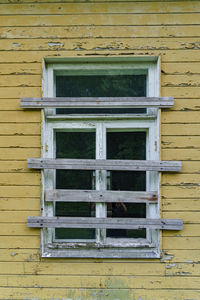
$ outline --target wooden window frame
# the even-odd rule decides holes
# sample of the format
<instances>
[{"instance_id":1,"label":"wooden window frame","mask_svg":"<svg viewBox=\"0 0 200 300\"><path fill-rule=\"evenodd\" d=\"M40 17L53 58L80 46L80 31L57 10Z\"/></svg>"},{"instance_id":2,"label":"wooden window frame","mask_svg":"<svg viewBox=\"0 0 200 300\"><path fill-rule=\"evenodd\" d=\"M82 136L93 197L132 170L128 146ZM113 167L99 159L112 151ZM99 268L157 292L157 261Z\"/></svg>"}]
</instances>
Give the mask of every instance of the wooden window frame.
<instances>
[{"instance_id":1,"label":"wooden window frame","mask_svg":"<svg viewBox=\"0 0 200 300\"><path fill-rule=\"evenodd\" d=\"M84 116L86 120L82 121L83 116L78 117L77 120L70 120L70 116L55 115L55 109L44 109L42 132L43 148L42 158L51 158L55 157L55 134L56 130L65 130L72 128L92 129L87 123L91 124L91 117L93 120L93 129L95 124L97 131L97 140L105 130L105 124L112 124L111 127L126 128L133 128L132 130L138 131L143 130L147 132L147 160L159 160L159 139L159 112L157 108L147 108L147 114L137 115L133 115L131 119L127 119L127 115L124 115L121 121L116 120L117 115L109 116L109 120L101 121L101 116L97 116L94 122L95 116ZM99 247L100 237L105 230L97 229L97 241L92 243L88 241L76 241L75 243L71 241L56 241L54 235L55 230L52 228L44 228L42 231L42 257L105 257L109 258L114 257L122 258L125 257L136 258L134 257L145 258L160 257L160 230L156 229L147 229L147 239L142 239L140 242L136 241L129 241L122 239L111 239L106 243L107 247ZM159 97L159 81L158 66L157 62L141 62L129 59L125 62L122 62L118 59L109 64L105 58L99 62L85 62L84 60L79 63L48 64L44 74L43 88L44 92L44 97L55 97L55 74L68 74L79 71L83 76L92 70L118 70L122 71L128 69L136 74L147 74L147 96L152 97ZM45 202L44 197L45 197L44 190L51 190L55 188L55 171L46 169L42 171L43 184L42 193L42 200L43 216L50 217L54 215L52 202ZM147 171L147 191L158 191L158 199L159 197L159 176L158 172L151 172ZM160 219L159 208L159 200L156 204L154 203L147 204L147 218ZM97 203L96 218L105 217L106 204ZM102 151L102 147L99 147L96 159L100 159L105 158L105 151ZM97 189L103 189L101 183L98 187L98 178L97 180ZM106 145L102 145L104 149Z\"/></svg>"}]
</instances>

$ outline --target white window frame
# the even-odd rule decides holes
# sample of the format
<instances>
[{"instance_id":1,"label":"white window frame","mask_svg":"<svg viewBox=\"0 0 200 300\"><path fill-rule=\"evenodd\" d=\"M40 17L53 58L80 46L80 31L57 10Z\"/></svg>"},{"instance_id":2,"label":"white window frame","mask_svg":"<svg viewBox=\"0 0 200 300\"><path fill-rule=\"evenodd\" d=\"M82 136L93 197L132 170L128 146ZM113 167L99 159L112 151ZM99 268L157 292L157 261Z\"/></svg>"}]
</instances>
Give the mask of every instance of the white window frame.
<instances>
[{"instance_id":1,"label":"white window frame","mask_svg":"<svg viewBox=\"0 0 200 300\"><path fill-rule=\"evenodd\" d=\"M55 158L55 131L78 129L86 130L97 129L96 139L97 151L96 159L105 158L106 152L105 143L98 147L99 141L103 140L102 136L107 128L114 129L127 130L131 128L132 131L147 131L146 160L160 160L159 147L159 108L148 109L146 114L128 116L123 114L121 120L117 120L116 115L110 116L102 120L102 116L76 116L76 120L69 116L55 115L55 109L45 109L42 113L42 158ZM103 241L109 247L109 249L99 248L97 244L103 242L98 238L103 235L99 233L101 229L97 229L97 234L96 246L84 249L83 243L87 244L87 241L76 241L77 247L70 246L70 241L55 241L54 236L55 229L46 228L42 230L42 238L41 253L43 257L75 257L124 258L156 258L160 257L160 230L151 230L147 229L147 239L138 241L129 240L117 239L110 238ZM82 59L78 62L73 60L67 60L63 63L47 63L44 69L43 85L44 97L55 97L55 73L63 74L80 71L80 74L88 74L87 72L98 70L124 70L128 69L135 74L141 74L145 71L147 75L147 97L159 97L159 65L157 60L145 62L129 58L123 61L119 58L108 60L107 58L103 58L97 61L94 58L86 60ZM55 170L42 170L42 189L41 194L42 215L46 217L50 217L54 215L54 210L53 203L45 203L44 198L44 191L55 188ZM147 191L157 191L159 199L159 172L147 171ZM147 204L147 218L160 218L159 202ZM96 217L106 217L106 204L97 203ZM98 175L100 171L96 171L96 189L105 189L105 185L98 182ZM77 244L81 244L80 249ZM103 175L106 176L106 170Z\"/></svg>"}]
</instances>

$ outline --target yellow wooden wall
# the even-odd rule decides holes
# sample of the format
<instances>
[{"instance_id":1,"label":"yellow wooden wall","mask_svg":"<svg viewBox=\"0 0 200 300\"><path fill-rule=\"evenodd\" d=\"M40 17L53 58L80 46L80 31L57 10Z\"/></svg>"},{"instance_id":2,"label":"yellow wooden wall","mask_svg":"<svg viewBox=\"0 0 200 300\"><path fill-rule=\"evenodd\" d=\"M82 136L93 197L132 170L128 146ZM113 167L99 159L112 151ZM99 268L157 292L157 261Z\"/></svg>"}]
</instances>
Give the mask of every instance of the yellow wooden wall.
<instances>
[{"instance_id":1,"label":"yellow wooden wall","mask_svg":"<svg viewBox=\"0 0 200 300\"><path fill-rule=\"evenodd\" d=\"M135 1L123 0L119 1L97 0L84 1L46 0L0 0L0 217L0 299L62 299L85 300L163 300L179 299L200 300L200 82L200 1ZM20 97L41 97L42 58L47 57L59 57L161 55L161 96L175 96L175 108L162 111L162 160L183 160L183 171L179 174L167 174L162 176L162 216L166 218L182 218L184 222L184 230L180 232L164 232L162 242L163 255L161 259L142 260L94 259L41 259L39 254L40 238L38 229L27 229L26 224L27 216L40 215L40 173L36 171L32 172L26 168L26 159L30 157L40 157L40 112L20 110Z\"/></svg>"}]
</instances>

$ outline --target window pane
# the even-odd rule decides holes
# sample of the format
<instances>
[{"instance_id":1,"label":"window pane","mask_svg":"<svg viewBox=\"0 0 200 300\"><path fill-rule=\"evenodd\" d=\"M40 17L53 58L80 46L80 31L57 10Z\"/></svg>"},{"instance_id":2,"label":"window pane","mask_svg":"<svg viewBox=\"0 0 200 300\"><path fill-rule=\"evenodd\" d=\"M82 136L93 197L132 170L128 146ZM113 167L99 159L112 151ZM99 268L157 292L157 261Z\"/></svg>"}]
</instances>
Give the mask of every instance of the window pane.
<instances>
[{"instance_id":1,"label":"window pane","mask_svg":"<svg viewBox=\"0 0 200 300\"><path fill-rule=\"evenodd\" d=\"M95 159L95 132L56 132L56 158L89 159ZM94 189L94 180L93 171L75 170L56 170L56 189ZM78 217L90 217L95 216L95 203L67 202L57 202L55 208L55 216ZM72 228L66 229L60 228L55 230L55 235L56 239L95 239L95 229L80 229Z\"/></svg>"},{"instance_id":2,"label":"window pane","mask_svg":"<svg viewBox=\"0 0 200 300\"><path fill-rule=\"evenodd\" d=\"M119 218L145 218L146 216L146 205L142 203L136 203L138 204L132 203L109 203L107 207L107 211L108 217ZM107 237L118 238L146 238L146 229L139 229L134 230L122 229L107 229Z\"/></svg>"},{"instance_id":3,"label":"window pane","mask_svg":"<svg viewBox=\"0 0 200 300\"><path fill-rule=\"evenodd\" d=\"M84 159L95 159L95 132L57 132L56 135L56 157L59 158Z\"/></svg>"},{"instance_id":4,"label":"window pane","mask_svg":"<svg viewBox=\"0 0 200 300\"><path fill-rule=\"evenodd\" d=\"M64 75L66 76L56 76L56 97L139 97L146 96L146 75L104 75L70 76ZM70 108L64 109L58 109L56 110L58 114L108 114L131 113L146 113L146 109L142 108L129 109L125 108L118 109L114 108L102 109L91 109L83 108L78 109Z\"/></svg>"},{"instance_id":5,"label":"window pane","mask_svg":"<svg viewBox=\"0 0 200 300\"><path fill-rule=\"evenodd\" d=\"M146 160L146 132L107 132L107 159L117 159L124 160L122 159L137 160ZM135 172L129 171L111 171L110 174L110 189L113 190L142 191L146 191L146 172L136 171ZM112 203L107 205L107 210L108 217L123 218L146 218L146 204L134 203ZM107 232L107 237L118 238L146 238L146 230L144 229L137 230L115 229L108 229Z\"/></svg>"}]
</instances>

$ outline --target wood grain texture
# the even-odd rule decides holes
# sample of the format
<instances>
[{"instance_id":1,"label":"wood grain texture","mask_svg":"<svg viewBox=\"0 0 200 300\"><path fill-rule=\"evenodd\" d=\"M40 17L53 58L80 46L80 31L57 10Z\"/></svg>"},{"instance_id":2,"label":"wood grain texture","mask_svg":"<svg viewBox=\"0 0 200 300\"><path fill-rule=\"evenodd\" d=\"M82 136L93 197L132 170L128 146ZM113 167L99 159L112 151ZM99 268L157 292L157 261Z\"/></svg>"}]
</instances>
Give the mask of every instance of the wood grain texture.
<instances>
[{"instance_id":1,"label":"wood grain texture","mask_svg":"<svg viewBox=\"0 0 200 300\"><path fill-rule=\"evenodd\" d=\"M156 203L158 200L158 196L157 192L141 192L119 191L102 191L80 190L60 190L56 189L58 190L46 190L45 193L45 201L68 202L111 202L109 203L116 202L141 203L147 203L151 202Z\"/></svg>"},{"instance_id":2,"label":"wood grain texture","mask_svg":"<svg viewBox=\"0 0 200 300\"><path fill-rule=\"evenodd\" d=\"M80 159L44 159L40 158L40 159L29 158L27 161L28 168L39 169L70 169L77 170L75 169L82 170L115 170L138 171L166 171L177 172L181 171L181 161L164 161L130 160L108 160L100 159L94 160L84 159L86 160Z\"/></svg>"},{"instance_id":3,"label":"wood grain texture","mask_svg":"<svg viewBox=\"0 0 200 300\"><path fill-rule=\"evenodd\" d=\"M103 228L126 229L134 229L147 228L156 229L177 230L182 230L183 226L182 220L174 219L159 219L127 218L91 218L93 217L88 218L78 217L80 218L74 217L27 217L27 227L44 228L99 228L103 229Z\"/></svg>"},{"instance_id":4,"label":"wood grain texture","mask_svg":"<svg viewBox=\"0 0 200 300\"><path fill-rule=\"evenodd\" d=\"M164 108L173 106L174 102L173 98L145 97L98 97L100 98L95 97L67 98L60 97L56 98L21 98L21 108L39 108L52 107L57 108L55 107L67 108L72 107L76 108L89 107L87 108L93 107L98 108L98 107L102 108L109 107L121 108L126 107L164 107Z\"/></svg>"},{"instance_id":5,"label":"wood grain texture","mask_svg":"<svg viewBox=\"0 0 200 300\"><path fill-rule=\"evenodd\" d=\"M1 43L0 48L0 96L1 100L0 113L0 232L0 299L70 299L92 300L101 299L114 299L125 300L142 299L146 300L175 299L181 300L190 299L200 299L199 280L200 276L199 259L200 254L199 233L200 207L199 195L200 151L199 147L200 125L199 85L200 63L199 40L200 1L128 1L91 0L89 4L83 0L78 1L44 0L2 0L0 4L1 19L0 30ZM183 160L181 174L163 173L161 181L161 217L171 219L183 219L184 225L183 231L164 231L161 246L162 254L161 259L83 259L41 258L39 251L40 243L39 230L26 227L27 216L40 216L40 171L27 169L26 158L41 156L40 141L40 112L23 111L20 107L20 97L41 97L42 58L92 57L157 56L161 58L161 97L175 97L174 108L162 110L161 131L162 143L160 147L162 160Z\"/></svg>"}]
</instances>

